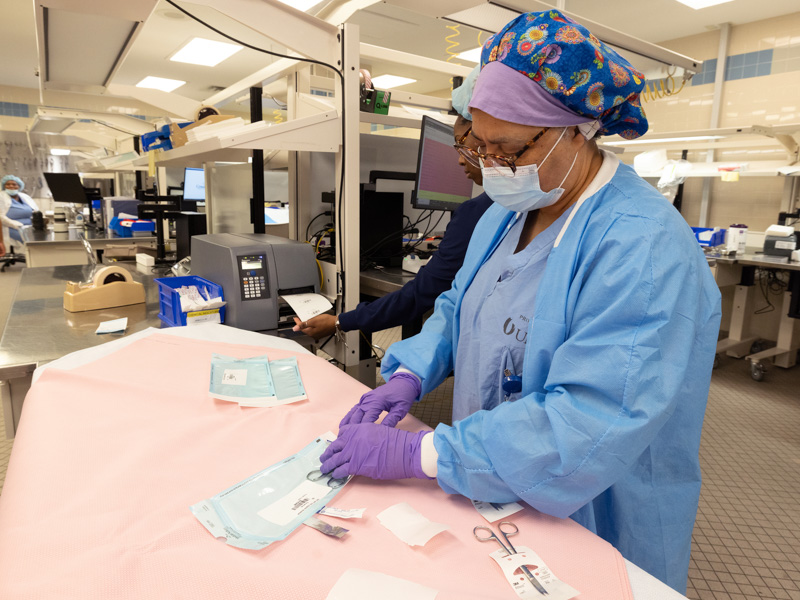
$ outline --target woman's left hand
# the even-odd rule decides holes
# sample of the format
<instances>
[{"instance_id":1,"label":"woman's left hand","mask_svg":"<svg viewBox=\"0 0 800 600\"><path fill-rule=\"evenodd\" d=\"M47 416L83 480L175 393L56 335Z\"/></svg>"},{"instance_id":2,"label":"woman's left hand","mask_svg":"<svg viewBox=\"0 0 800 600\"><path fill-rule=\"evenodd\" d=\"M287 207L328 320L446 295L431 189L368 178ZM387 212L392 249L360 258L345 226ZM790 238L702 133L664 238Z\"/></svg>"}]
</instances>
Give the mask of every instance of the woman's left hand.
<instances>
[{"instance_id":1,"label":"woman's left hand","mask_svg":"<svg viewBox=\"0 0 800 600\"><path fill-rule=\"evenodd\" d=\"M321 456L321 472L331 473L334 478L342 478L352 475L362 475L375 479L392 479L413 478L428 479L421 467L421 446L422 438L431 431L412 432L372 423L353 424L340 427L338 438L331 443Z\"/></svg>"}]
</instances>

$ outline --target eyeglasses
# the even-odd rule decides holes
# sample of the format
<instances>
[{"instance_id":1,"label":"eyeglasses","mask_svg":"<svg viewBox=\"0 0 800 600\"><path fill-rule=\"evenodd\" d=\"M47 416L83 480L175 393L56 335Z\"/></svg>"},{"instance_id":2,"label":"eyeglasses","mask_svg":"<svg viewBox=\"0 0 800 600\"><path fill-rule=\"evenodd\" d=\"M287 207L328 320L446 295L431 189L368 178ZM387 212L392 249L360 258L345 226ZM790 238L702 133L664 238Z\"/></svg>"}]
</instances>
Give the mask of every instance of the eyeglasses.
<instances>
[{"instance_id":1,"label":"eyeglasses","mask_svg":"<svg viewBox=\"0 0 800 600\"><path fill-rule=\"evenodd\" d=\"M464 134L459 137L454 145L455 148L466 145L464 143L464 142L471 132L471 127L468 127Z\"/></svg>"},{"instance_id":2,"label":"eyeglasses","mask_svg":"<svg viewBox=\"0 0 800 600\"><path fill-rule=\"evenodd\" d=\"M512 156L504 156L491 153L483 153L467 146L463 143L467 136L471 131L471 127L457 142L454 147L467 162L480 169L483 165L498 167L507 167L511 169L512 175L516 172L516 161L531 147L542 137L547 130L547 127L538 133L519 151Z\"/></svg>"}]
</instances>

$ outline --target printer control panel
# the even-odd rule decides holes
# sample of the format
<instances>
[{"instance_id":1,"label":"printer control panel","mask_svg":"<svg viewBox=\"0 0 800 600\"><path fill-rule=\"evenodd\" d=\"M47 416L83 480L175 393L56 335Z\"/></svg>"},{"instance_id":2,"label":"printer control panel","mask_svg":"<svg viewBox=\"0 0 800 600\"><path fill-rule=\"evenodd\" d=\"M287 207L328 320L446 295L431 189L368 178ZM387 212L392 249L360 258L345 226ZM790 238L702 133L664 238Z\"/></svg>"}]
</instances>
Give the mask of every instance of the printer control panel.
<instances>
[{"instance_id":1,"label":"printer control panel","mask_svg":"<svg viewBox=\"0 0 800 600\"><path fill-rule=\"evenodd\" d=\"M266 256L262 254L257 254L253 255L242 255L237 257L239 264L239 276L241 293L241 297L243 301L269 298L268 283L268 277L266 265Z\"/></svg>"}]
</instances>

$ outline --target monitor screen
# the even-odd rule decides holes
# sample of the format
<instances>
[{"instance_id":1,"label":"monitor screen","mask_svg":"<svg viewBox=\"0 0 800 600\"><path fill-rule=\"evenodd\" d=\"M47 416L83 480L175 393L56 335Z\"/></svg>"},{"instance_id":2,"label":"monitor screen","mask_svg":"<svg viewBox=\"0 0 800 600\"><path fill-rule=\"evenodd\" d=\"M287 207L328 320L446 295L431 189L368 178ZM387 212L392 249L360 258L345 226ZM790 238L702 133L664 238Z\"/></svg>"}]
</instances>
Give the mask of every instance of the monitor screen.
<instances>
[{"instance_id":1,"label":"monitor screen","mask_svg":"<svg viewBox=\"0 0 800 600\"><path fill-rule=\"evenodd\" d=\"M186 168L184 176L184 187L183 196L185 200L205 201L205 187L204 170L201 168Z\"/></svg>"},{"instance_id":2,"label":"monitor screen","mask_svg":"<svg viewBox=\"0 0 800 600\"><path fill-rule=\"evenodd\" d=\"M454 140L453 127L425 115L422 121L415 190L412 199L413 206L418 209L454 210L472 197L473 183L466 175L463 167L458 164L458 152L453 148Z\"/></svg>"},{"instance_id":3,"label":"monitor screen","mask_svg":"<svg viewBox=\"0 0 800 600\"><path fill-rule=\"evenodd\" d=\"M264 266L261 257L241 257L241 266L242 270L253 270L260 269Z\"/></svg>"},{"instance_id":4,"label":"monitor screen","mask_svg":"<svg viewBox=\"0 0 800 600\"><path fill-rule=\"evenodd\" d=\"M77 173L44 173L44 175L55 202L88 204L90 201L82 184L80 177Z\"/></svg>"}]
</instances>

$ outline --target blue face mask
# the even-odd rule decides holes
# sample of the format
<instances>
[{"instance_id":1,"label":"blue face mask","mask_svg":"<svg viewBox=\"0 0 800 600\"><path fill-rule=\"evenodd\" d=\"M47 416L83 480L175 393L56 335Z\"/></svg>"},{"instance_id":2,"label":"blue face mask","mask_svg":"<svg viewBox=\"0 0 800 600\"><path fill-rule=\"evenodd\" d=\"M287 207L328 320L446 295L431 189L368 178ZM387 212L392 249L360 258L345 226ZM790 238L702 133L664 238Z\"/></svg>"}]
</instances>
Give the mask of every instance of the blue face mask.
<instances>
[{"instance_id":1,"label":"blue face mask","mask_svg":"<svg viewBox=\"0 0 800 600\"><path fill-rule=\"evenodd\" d=\"M563 185L570 173L577 159L577 153L567 173L559 186L547 192L542 191L539 179L539 171L564 136L565 128L558 140L545 157L541 163L519 166L514 174L510 167L482 166L483 186L485 191L493 201L514 212L525 212L538 209L552 205L557 202L564 192Z\"/></svg>"},{"instance_id":2,"label":"blue face mask","mask_svg":"<svg viewBox=\"0 0 800 600\"><path fill-rule=\"evenodd\" d=\"M17 189L7 189L5 190L10 196L14 197L18 195L19 194L19 190Z\"/></svg>"},{"instance_id":3,"label":"blue face mask","mask_svg":"<svg viewBox=\"0 0 800 600\"><path fill-rule=\"evenodd\" d=\"M191 506L192 513L213 536L225 539L227 544L240 548L256 550L283 539L332 500L348 479L335 480L321 473L319 457L335 436L329 432L313 441L299 452L214 496Z\"/></svg>"}]
</instances>

